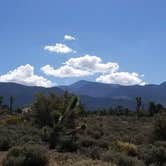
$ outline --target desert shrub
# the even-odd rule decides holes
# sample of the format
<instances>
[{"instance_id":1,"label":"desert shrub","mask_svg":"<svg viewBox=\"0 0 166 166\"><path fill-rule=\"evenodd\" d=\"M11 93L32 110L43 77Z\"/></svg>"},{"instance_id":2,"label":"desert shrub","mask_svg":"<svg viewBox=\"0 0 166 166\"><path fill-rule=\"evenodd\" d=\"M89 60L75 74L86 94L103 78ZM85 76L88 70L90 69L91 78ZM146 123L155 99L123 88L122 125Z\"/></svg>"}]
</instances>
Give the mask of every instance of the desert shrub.
<instances>
[{"instance_id":1,"label":"desert shrub","mask_svg":"<svg viewBox=\"0 0 166 166\"><path fill-rule=\"evenodd\" d=\"M11 116L9 117L5 120L5 122L6 124L11 125L16 125L21 123L24 121L20 118L22 117L15 116Z\"/></svg>"},{"instance_id":2,"label":"desert shrub","mask_svg":"<svg viewBox=\"0 0 166 166\"><path fill-rule=\"evenodd\" d=\"M6 115L5 118L1 119L0 121L0 125L4 126L5 125L17 125L23 122L23 120L20 116L12 115Z\"/></svg>"},{"instance_id":3,"label":"desert shrub","mask_svg":"<svg viewBox=\"0 0 166 166\"><path fill-rule=\"evenodd\" d=\"M64 136L62 137L61 137L57 146L57 150L60 152L72 152L76 151L78 147L76 142L74 141L76 140L73 140L72 136Z\"/></svg>"},{"instance_id":4,"label":"desert shrub","mask_svg":"<svg viewBox=\"0 0 166 166\"><path fill-rule=\"evenodd\" d=\"M38 135L29 135L27 134L23 136L19 139L18 145L31 144L42 144L41 137Z\"/></svg>"},{"instance_id":5,"label":"desert shrub","mask_svg":"<svg viewBox=\"0 0 166 166\"><path fill-rule=\"evenodd\" d=\"M50 127L46 126L42 128L40 132L41 132L41 137L42 141L47 142L49 141L51 132L52 132L52 129Z\"/></svg>"},{"instance_id":6,"label":"desert shrub","mask_svg":"<svg viewBox=\"0 0 166 166\"><path fill-rule=\"evenodd\" d=\"M96 160L99 160L101 155L104 151L103 149L98 146L84 147L80 147L80 145L77 151L78 154L82 154L82 155L92 159L94 160L98 159Z\"/></svg>"},{"instance_id":7,"label":"desert shrub","mask_svg":"<svg viewBox=\"0 0 166 166\"><path fill-rule=\"evenodd\" d=\"M131 136L131 139L132 143L139 145L145 142L146 141L147 141L146 137L145 137L144 133L138 133L136 134Z\"/></svg>"},{"instance_id":8,"label":"desert shrub","mask_svg":"<svg viewBox=\"0 0 166 166\"><path fill-rule=\"evenodd\" d=\"M92 138L87 136L85 137L81 137L79 141L80 146L82 147L86 147L86 148L94 146L98 145L97 144L96 140L95 140Z\"/></svg>"},{"instance_id":9,"label":"desert shrub","mask_svg":"<svg viewBox=\"0 0 166 166\"><path fill-rule=\"evenodd\" d=\"M138 150L136 145L126 142L117 141L117 143L116 141L113 145L113 148L117 151L122 152L130 156L136 156L137 154L137 152Z\"/></svg>"},{"instance_id":10,"label":"desert shrub","mask_svg":"<svg viewBox=\"0 0 166 166\"><path fill-rule=\"evenodd\" d=\"M98 140L97 142L97 146L101 147L100 148L108 150L109 148L109 142L104 140Z\"/></svg>"},{"instance_id":11,"label":"desert shrub","mask_svg":"<svg viewBox=\"0 0 166 166\"><path fill-rule=\"evenodd\" d=\"M141 166L144 164L136 158L125 155L125 154L109 150L109 151L106 152L101 155L101 160L108 162L110 162L114 163L119 166Z\"/></svg>"},{"instance_id":12,"label":"desert shrub","mask_svg":"<svg viewBox=\"0 0 166 166\"><path fill-rule=\"evenodd\" d=\"M102 151L102 149L96 146L92 147L91 147L86 150L86 156L92 158L93 160L100 159L100 155Z\"/></svg>"},{"instance_id":13,"label":"desert shrub","mask_svg":"<svg viewBox=\"0 0 166 166\"><path fill-rule=\"evenodd\" d=\"M166 114L160 114L162 115L158 116L155 122L154 127L154 137L158 140L166 140L166 131L165 133L166 129Z\"/></svg>"},{"instance_id":14,"label":"desert shrub","mask_svg":"<svg viewBox=\"0 0 166 166\"><path fill-rule=\"evenodd\" d=\"M148 166L151 164L155 164L159 166L162 166L165 162L166 164L166 149L163 147L156 147L153 145L148 145L147 147L143 147L139 153L140 154L140 158L144 161L144 163Z\"/></svg>"},{"instance_id":15,"label":"desert shrub","mask_svg":"<svg viewBox=\"0 0 166 166\"><path fill-rule=\"evenodd\" d=\"M11 146L12 142L8 135L1 135L0 138L0 151L4 151L8 150Z\"/></svg>"},{"instance_id":16,"label":"desert shrub","mask_svg":"<svg viewBox=\"0 0 166 166\"><path fill-rule=\"evenodd\" d=\"M33 126L15 125L8 125L4 126L1 126L0 129L0 134L1 132L0 139L1 144L3 148L4 144L6 148L5 149L8 147L8 148L13 147L11 146L23 145L27 143L40 144L42 142L41 139L40 133L38 129L34 128ZM7 145L8 143L8 146Z\"/></svg>"},{"instance_id":17,"label":"desert shrub","mask_svg":"<svg viewBox=\"0 0 166 166\"><path fill-rule=\"evenodd\" d=\"M120 166L143 166L144 164L142 162L135 158L131 157L121 154L120 154L116 156L115 163Z\"/></svg>"},{"instance_id":18,"label":"desert shrub","mask_svg":"<svg viewBox=\"0 0 166 166\"><path fill-rule=\"evenodd\" d=\"M104 134L102 130L103 129L97 128L93 129L88 129L87 131L87 135L88 135L93 138L96 139L100 139Z\"/></svg>"},{"instance_id":19,"label":"desert shrub","mask_svg":"<svg viewBox=\"0 0 166 166\"><path fill-rule=\"evenodd\" d=\"M18 147L14 147L11 149L9 151L6 157L3 161L3 166L35 166L39 165L40 166L44 166L48 165L48 159L46 155L45 156L46 152L42 147L37 146L33 146L27 145L29 146Z\"/></svg>"},{"instance_id":20,"label":"desert shrub","mask_svg":"<svg viewBox=\"0 0 166 166\"><path fill-rule=\"evenodd\" d=\"M166 150L166 141L157 141L153 143L155 144L153 145L160 147L164 147Z\"/></svg>"}]
</instances>

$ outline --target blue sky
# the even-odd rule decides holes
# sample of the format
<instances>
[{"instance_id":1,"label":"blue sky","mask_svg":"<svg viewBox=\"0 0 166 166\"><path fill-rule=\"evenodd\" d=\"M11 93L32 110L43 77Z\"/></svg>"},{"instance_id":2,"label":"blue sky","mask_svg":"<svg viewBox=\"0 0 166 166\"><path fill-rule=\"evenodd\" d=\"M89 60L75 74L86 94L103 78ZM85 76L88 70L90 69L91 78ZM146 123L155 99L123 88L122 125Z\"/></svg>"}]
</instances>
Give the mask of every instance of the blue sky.
<instances>
[{"instance_id":1,"label":"blue sky","mask_svg":"<svg viewBox=\"0 0 166 166\"><path fill-rule=\"evenodd\" d=\"M0 55L1 59L0 64L0 82L16 82L28 85L50 86L57 84L70 84L81 79L110 83L117 83L126 85L152 83L158 84L166 80L165 76L166 66L165 68L166 56L166 1L164 0L110 0L72 0L68 1L64 0L30 0L26 1L18 0L0 0ZM56 49L56 44L61 44L60 47L64 46L75 50L75 52L69 51L65 54L63 50L60 54ZM65 40L63 36L68 35L75 37L75 40ZM55 50L46 49L46 46L51 46Z\"/></svg>"}]
</instances>

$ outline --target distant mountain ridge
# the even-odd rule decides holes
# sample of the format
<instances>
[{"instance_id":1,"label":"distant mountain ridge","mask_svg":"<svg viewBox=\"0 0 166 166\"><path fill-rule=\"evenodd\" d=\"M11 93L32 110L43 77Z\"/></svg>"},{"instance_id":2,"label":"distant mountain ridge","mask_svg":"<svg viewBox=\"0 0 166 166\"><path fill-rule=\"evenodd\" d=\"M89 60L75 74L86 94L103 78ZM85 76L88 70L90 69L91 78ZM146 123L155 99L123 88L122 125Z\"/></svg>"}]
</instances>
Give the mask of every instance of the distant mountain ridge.
<instances>
[{"instance_id":1,"label":"distant mountain ridge","mask_svg":"<svg viewBox=\"0 0 166 166\"><path fill-rule=\"evenodd\" d=\"M66 90L67 90L76 94L82 97L82 100L88 108L92 107L95 108L95 104L97 108L107 108L112 106L116 106L120 105L133 109L135 108L135 100L136 96L141 96L144 104L146 106L150 101L154 101L155 102L160 103L166 106L166 82L163 83L159 85L151 85L139 86L141 85L126 86L115 84L107 84L95 82L83 81L79 81L69 86L60 87ZM90 101L92 102L90 104L89 100Z\"/></svg>"},{"instance_id":2,"label":"distant mountain ridge","mask_svg":"<svg viewBox=\"0 0 166 166\"><path fill-rule=\"evenodd\" d=\"M9 97L12 96L14 97L14 106L17 107L23 107L27 105L31 104L36 94L41 92L45 94L47 94L53 92L57 93L58 94L62 94L63 92L64 91L60 88L56 87L48 88L40 87L30 86L26 86L14 83L0 83L0 96L3 96L4 100L4 103L7 104L9 103Z\"/></svg>"},{"instance_id":3,"label":"distant mountain ridge","mask_svg":"<svg viewBox=\"0 0 166 166\"><path fill-rule=\"evenodd\" d=\"M132 109L136 108L135 107L135 97L137 96L141 96L144 104L146 107L148 102L152 101L163 104L165 107L166 105L166 82L163 83L159 85L149 85L141 86L137 85L131 86L125 86L114 84L107 84L95 82L91 82L82 80L68 86L61 86L49 88L39 87L33 87L12 83L0 83L0 96L4 96L4 100L7 105L8 103L9 96L14 96L15 98L15 106L23 107L24 106L30 104L33 100L36 93L41 92L47 94L52 92L54 93L61 94L66 90L80 96L82 102L87 110L93 110L99 108L104 108L115 107L119 105Z\"/></svg>"}]
</instances>

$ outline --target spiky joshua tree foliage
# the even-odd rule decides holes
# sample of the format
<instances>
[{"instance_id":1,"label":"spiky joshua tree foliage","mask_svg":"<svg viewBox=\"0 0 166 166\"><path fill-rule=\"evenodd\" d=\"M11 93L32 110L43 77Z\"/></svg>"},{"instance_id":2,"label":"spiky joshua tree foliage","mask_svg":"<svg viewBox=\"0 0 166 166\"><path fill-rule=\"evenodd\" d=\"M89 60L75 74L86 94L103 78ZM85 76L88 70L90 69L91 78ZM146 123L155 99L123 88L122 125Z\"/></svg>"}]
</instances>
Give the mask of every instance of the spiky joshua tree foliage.
<instances>
[{"instance_id":1,"label":"spiky joshua tree foliage","mask_svg":"<svg viewBox=\"0 0 166 166\"><path fill-rule=\"evenodd\" d=\"M78 119L79 115L83 112L83 109L80 104L80 100L79 97L65 93L63 96L58 96L54 94L50 94L48 95L38 94L34 103L32 107L32 113L34 118L34 122L40 127L43 127L48 126L52 129L50 134L49 145L50 143L50 148L55 148L60 144L61 138L66 138L64 137L68 136L72 139L69 141L74 141L76 138L76 134L81 130L85 129L85 126L79 126L78 123Z\"/></svg>"}]
</instances>

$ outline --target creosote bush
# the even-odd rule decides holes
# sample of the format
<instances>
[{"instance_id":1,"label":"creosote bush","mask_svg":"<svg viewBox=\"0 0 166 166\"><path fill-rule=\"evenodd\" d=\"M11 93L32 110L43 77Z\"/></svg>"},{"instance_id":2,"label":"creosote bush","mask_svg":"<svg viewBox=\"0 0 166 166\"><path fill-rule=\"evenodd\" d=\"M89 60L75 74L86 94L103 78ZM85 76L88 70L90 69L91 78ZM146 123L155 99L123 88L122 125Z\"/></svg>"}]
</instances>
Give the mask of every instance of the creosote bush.
<instances>
[{"instance_id":1,"label":"creosote bush","mask_svg":"<svg viewBox=\"0 0 166 166\"><path fill-rule=\"evenodd\" d=\"M73 140L72 136L62 136L64 137L60 138L58 146L57 145L57 150L60 152L75 152L76 151L78 147L77 143Z\"/></svg>"},{"instance_id":2,"label":"creosote bush","mask_svg":"<svg viewBox=\"0 0 166 166\"><path fill-rule=\"evenodd\" d=\"M9 151L5 159L4 160L2 165L5 166L47 166L48 164L48 158L47 158L45 149L44 149L41 147L36 145L36 146L27 145L27 146L18 147L14 147L11 149Z\"/></svg>"},{"instance_id":3,"label":"creosote bush","mask_svg":"<svg viewBox=\"0 0 166 166\"><path fill-rule=\"evenodd\" d=\"M0 151L5 151L14 146L18 146L19 145L21 146L28 143L29 144L41 144L42 142L39 130L38 129L33 127L34 126L24 125L19 126L15 125L6 125L4 126L0 126Z\"/></svg>"},{"instance_id":4,"label":"creosote bush","mask_svg":"<svg viewBox=\"0 0 166 166\"><path fill-rule=\"evenodd\" d=\"M12 143L12 141L8 135L1 135L0 138L0 151L6 151L11 147Z\"/></svg>"},{"instance_id":5,"label":"creosote bush","mask_svg":"<svg viewBox=\"0 0 166 166\"><path fill-rule=\"evenodd\" d=\"M154 135L155 139L160 140L165 140L166 142L166 113L162 113L164 114L159 115L156 120L154 126Z\"/></svg>"},{"instance_id":6,"label":"creosote bush","mask_svg":"<svg viewBox=\"0 0 166 166\"><path fill-rule=\"evenodd\" d=\"M163 147L157 147L153 145L150 145L146 146L146 145L140 150L139 154L139 158L144 161L144 164L145 162L146 166L150 166L148 165L153 164L159 166L163 166L164 164L165 162L166 164L166 149Z\"/></svg>"}]
</instances>

